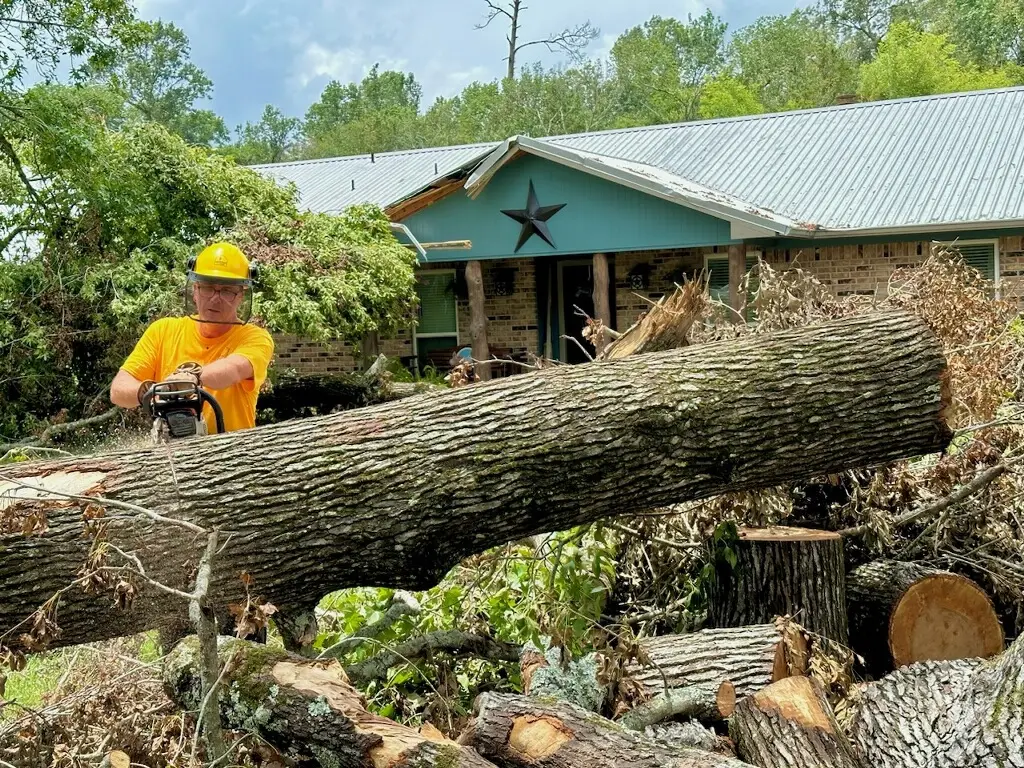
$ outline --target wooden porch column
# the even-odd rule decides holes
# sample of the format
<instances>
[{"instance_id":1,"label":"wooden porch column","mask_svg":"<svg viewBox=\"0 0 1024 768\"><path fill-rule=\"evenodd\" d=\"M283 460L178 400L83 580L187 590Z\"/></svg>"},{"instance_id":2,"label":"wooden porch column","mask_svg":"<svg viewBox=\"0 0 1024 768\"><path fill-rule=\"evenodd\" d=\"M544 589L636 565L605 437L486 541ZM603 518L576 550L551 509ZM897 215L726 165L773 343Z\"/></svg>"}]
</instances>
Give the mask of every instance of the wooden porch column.
<instances>
[{"instance_id":1,"label":"wooden porch column","mask_svg":"<svg viewBox=\"0 0 1024 768\"><path fill-rule=\"evenodd\" d=\"M484 361L489 360L490 355L487 338L487 318L486 314L481 262L477 260L472 260L467 262L465 277L467 285L470 310L470 330L473 360ZM476 365L477 374L482 381L491 379L491 366L489 362Z\"/></svg>"},{"instance_id":2,"label":"wooden porch column","mask_svg":"<svg viewBox=\"0 0 1024 768\"><path fill-rule=\"evenodd\" d=\"M610 329L612 316L609 298L609 290L610 280L608 259L606 254L596 252L593 256L593 299L595 319L601 321L605 329ZM595 346L599 355L610 339L608 333L602 333Z\"/></svg>"},{"instance_id":3,"label":"wooden porch column","mask_svg":"<svg viewBox=\"0 0 1024 768\"><path fill-rule=\"evenodd\" d=\"M379 354L379 334L375 330L367 334L362 340L361 346L362 370L365 371L369 369L377 359Z\"/></svg>"},{"instance_id":4,"label":"wooden porch column","mask_svg":"<svg viewBox=\"0 0 1024 768\"><path fill-rule=\"evenodd\" d=\"M729 278L729 306L737 312L741 311L744 298L741 292L741 285L746 269L746 245L730 245L728 252ZM734 317L735 322L742 322L742 317L737 313Z\"/></svg>"}]
</instances>

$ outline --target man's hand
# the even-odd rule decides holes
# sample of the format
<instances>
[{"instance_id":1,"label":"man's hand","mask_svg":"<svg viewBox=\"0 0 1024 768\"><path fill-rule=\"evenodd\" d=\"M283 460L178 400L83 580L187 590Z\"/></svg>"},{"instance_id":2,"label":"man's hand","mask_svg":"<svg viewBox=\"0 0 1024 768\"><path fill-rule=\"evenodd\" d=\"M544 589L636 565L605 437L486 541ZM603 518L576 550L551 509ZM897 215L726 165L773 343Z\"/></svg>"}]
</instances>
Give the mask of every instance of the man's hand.
<instances>
[{"instance_id":1,"label":"man's hand","mask_svg":"<svg viewBox=\"0 0 1024 768\"><path fill-rule=\"evenodd\" d=\"M183 382L196 387L201 387L202 370L202 366L193 362L187 362L182 364L170 375L164 380L167 382Z\"/></svg>"}]
</instances>

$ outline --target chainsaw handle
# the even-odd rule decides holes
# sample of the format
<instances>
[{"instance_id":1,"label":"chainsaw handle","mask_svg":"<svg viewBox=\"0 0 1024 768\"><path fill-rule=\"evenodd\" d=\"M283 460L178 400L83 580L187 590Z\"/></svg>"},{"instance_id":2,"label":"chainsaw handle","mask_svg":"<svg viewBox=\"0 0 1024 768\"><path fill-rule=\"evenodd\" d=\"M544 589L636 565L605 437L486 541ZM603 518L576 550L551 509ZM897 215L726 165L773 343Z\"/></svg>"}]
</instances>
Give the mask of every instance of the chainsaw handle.
<instances>
[{"instance_id":1,"label":"chainsaw handle","mask_svg":"<svg viewBox=\"0 0 1024 768\"><path fill-rule=\"evenodd\" d=\"M216 429L218 434L226 432L222 407L213 395L206 390L200 387L196 387L195 391L202 403L209 404L214 413ZM159 383L153 384L142 397L140 400L140 405L144 414L149 418L153 418L152 403L156 393Z\"/></svg>"},{"instance_id":2,"label":"chainsaw handle","mask_svg":"<svg viewBox=\"0 0 1024 768\"><path fill-rule=\"evenodd\" d=\"M226 432L222 408L214 396L204 389L199 389L200 398L205 402L209 404L214 413L217 432L218 434Z\"/></svg>"}]
</instances>

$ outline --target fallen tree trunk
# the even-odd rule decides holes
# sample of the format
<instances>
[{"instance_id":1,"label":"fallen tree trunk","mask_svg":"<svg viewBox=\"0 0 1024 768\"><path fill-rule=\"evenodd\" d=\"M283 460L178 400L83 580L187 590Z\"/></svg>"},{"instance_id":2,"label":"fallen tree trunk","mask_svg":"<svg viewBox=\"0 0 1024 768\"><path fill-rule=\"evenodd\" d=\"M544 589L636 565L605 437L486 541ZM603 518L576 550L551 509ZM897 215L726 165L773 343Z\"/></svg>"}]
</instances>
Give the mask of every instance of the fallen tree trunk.
<instances>
[{"instance_id":1,"label":"fallen tree trunk","mask_svg":"<svg viewBox=\"0 0 1024 768\"><path fill-rule=\"evenodd\" d=\"M963 660L923 662L905 667L864 688L850 723L851 738L865 764L878 768L908 768L927 765L937 768L958 768L962 766L1024 766L1024 641L1024 637L1017 639L1002 655L990 660Z\"/></svg>"},{"instance_id":2,"label":"fallen tree trunk","mask_svg":"<svg viewBox=\"0 0 1024 768\"><path fill-rule=\"evenodd\" d=\"M843 541L839 534L809 529L775 527L763 529L740 529L738 541L732 545L736 558L735 566L719 571L712 583L709 598L709 625L717 627L739 627L771 621L778 615L796 616L801 626L844 645L848 642Z\"/></svg>"},{"instance_id":3,"label":"fallen tree trunk","mask_svg":"<svg viewBox=\"0 0 1024 768\"><path fill-rule=\"evenodd\" d=\"M661 693L666 686L670 689L699 685L717 686L729 680L738 699L747 696L783 678L806 671L807 641L792 624L789 630L779 629L774 623L746 627L702 630L691 634L659 636L642 640L641 646L649 662L645 665L633 664L627 667L627 673L653 693ZM785 631L791 631L787 643Z\"/></svg>"},{"instance_id":4,"label":"fallen tree trunk","mask_svg":"<svg viewBox=\"0 0 1024 768\"><path fill-rule=\"evenodd\" d=\"M840 729L820 687L809 678L796 676L779 681L740 702L729 724L730 735L735 742L739 756L760 768L859 768L858 762L846 737Z\"/></svg>"},{"instance_id":5,"label":"fallen tree trunk","mask_svg":"<svg viewBox=\"0 0 1024 768\"><path fill-rule=\"evenodd\" d=\"M578 707L562 702L554 703L532 697L487 693L477 698L474 718L459 739L460 743L469 745L486 758L502 768L594 768L600 766L616 766L620 768L740 768L747 765L733 758L710 752L655 741Z\"/></svg>"},{"instance_id":6,"label":"fallen tree trunk","mask_svg":"<svg viewBox=\"0 0 1024 768\"><path fill-rule=\"evenodd\" d=\"M314 759L321 765L390 767L413 766L444 768L494 768L474 751L441 736L436 730L426 729L420 732L366 711L361 693L351 686L337 661L312 660L234 638L220 642L218 654L225 667L219 704L222 721L226 727L248 733L256 733L275 748L299 759ZM193 636L180 643L164 662L164 685L169 696L184 710L197 711L200 705L199 645Z\"/></svg>"},{"instance_id":7,"label":"fallen tree trunk","mask_svg":"<svg viewBox=\"0 0 1024 768\"><path fill-rule=\"evenodd\" d=\"M908 768L922 766L946 767L977 765L968 753L970 744L961 738L961 728L973 720L977 703L972 692L972 685L981 666L980 660L958 660L950 662L924 662L899 670L877 682L863 685L849 728L852 743L867 765L877 768Z\"/></svg>"},{"instance_id":8,"label":"fallen tree trunk","mask_svg":"<svg viewBox=\"0 0 1024 768\"><path fill-rule=\"evenodd\" d=\"M227 547L218 556L208 599L220 611L246 599L239 575L247 572L254 594L286 615L310 612L321 595L360 584L426 589L463 557L509 540L682 501L764 486L940 450L948 443L946 366L938 341L922 321L905 313L863 316L775 334L579 366L565 366L359 410L188 441L162 448L15 466L0 475L5 514L40 515L47 530L34 536L0 536L0 636L9 644L30 612L74 580L88 553L80 507L63 499L33 500L16 483L128 503L220 531ZM182 614L181 599L144 585L129 612L75 589L63 593L59 606L60 637L49 636L51 647L138 633ZM184 589L201 546L172 526L107 505L107 538L138 558L153 579Z\"/></svg>"},{"instance_id":9,"label":"fallen tree trunk","mask_svg":"<svg viewBox=\"0 0 1024 768\"><path fill-rule=\"evenodd\" d=\"M893 561L878 561L855 568L847 576L847 592L853 648L865 659L868 669L876 675L918 661L990 657L1002 652L1004 641L1002 626L989 597L971 580L959 575L910 563Z\"/></svg>"}]
</instances>

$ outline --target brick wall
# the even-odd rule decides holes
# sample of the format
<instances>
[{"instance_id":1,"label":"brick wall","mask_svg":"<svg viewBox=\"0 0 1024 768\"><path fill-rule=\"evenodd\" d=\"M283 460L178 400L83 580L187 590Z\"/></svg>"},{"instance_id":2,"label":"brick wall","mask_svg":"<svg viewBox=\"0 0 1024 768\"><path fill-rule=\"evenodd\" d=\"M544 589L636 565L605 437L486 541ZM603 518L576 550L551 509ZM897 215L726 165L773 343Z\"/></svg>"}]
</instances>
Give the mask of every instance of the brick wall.
<instances>
[{"instance_id":1,"label":"brick wall","mask_svg":"<svg viewBox=\"0 0 1024 768\"><path fill-rule=\"evenodd\" d=\"M761 256L773 267L783 269L797 267L807 270L838 295L883 295L890 275L895 269L920 263L930 252L930 242L914 242L843 246L810 246L798 249L764 251ZM534 262L531 258L485 261L482 266L488 318L488 338L492 349L505 353L520 354L536 351L538 336ZM691 275L703 268L707 256L726 257L727 246L614 254L616 326L623 331L686 274ZM322 345L304 342L290 335L276 335L276 367L294 369L300 373L332 373L359 370L360 350L341 343ZM1000 287L1002 296L1024 302L1024 237L1014 236L999 239ZM379 351L394 359L413 354L412 332L407 331L392 339L381 340ZM641 263L650 265L649 287L641 292L630 288L629 271ZM457 301L459 344L469 345L469 305L467 300ZM507 296L496 296L495 279L499 269L513 269L513 292ZM456 269L455 263L430 265L434 269Z\"/></svg>"}]
</instances>

